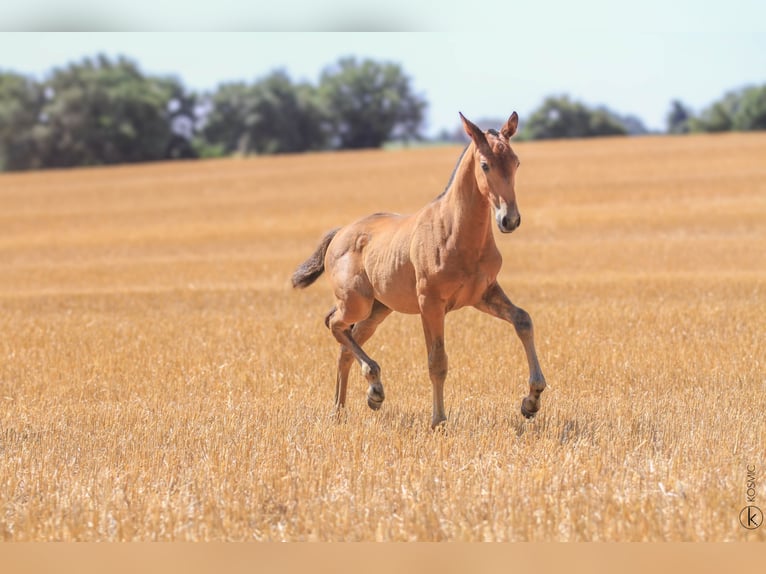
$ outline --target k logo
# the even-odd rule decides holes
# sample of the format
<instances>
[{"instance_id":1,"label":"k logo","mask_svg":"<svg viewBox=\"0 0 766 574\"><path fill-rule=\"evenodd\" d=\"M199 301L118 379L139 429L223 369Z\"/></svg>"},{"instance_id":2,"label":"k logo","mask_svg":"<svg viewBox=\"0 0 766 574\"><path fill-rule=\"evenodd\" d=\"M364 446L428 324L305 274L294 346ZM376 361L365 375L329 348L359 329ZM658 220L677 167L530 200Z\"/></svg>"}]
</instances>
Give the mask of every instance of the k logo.
<instances>
[{"instance_id":1,"label":"k logo","mask_svg":"<svg viewBox=\"0 0 766 574\"><path fill-rule=\"evenodd\" d=\"M763 522L763 514L759 507L750 505L742 509L739 516L740 524L745 528L749 530L754 530L760 527Z\"/></svg>"}]
</instances>

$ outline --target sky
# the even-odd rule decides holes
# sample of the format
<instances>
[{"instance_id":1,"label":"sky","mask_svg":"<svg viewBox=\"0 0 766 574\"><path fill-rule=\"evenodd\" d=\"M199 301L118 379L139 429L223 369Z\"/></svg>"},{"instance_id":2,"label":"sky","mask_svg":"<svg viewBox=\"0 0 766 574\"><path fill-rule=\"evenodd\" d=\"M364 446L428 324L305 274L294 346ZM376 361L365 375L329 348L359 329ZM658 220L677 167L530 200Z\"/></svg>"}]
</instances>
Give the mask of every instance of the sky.
<instances>
[{"instance_id":1,"label":"sky","mask_svg":"<svg viewBox=\"0 0 766 574\"><path fill-rule=\"evenodd\" d=\"M766 83L766 2L759 0L730 0L724 3L705 0L648 0L626 3L604 0L555 1L531 0L521 7L511 0L438 0L418 3L411 0L387 0L384 4L342 0L282 0L266 4L258 1L222 0L190 4L187 0L115 2L29 0L4 7L0 26L0 69L43 78L53 69L98 53L126 56L136 61L145 73L178 76L188 88L208 92L224 81L253 81L276 69L285 69L294 80L317 83L323 69L347 55L399 63L410 78L413 89L429 102L425 131L429 135L458 127L458 110L471 119L508 117L515 109L523 122L548 95L566 94L589 105L605 105L619 113L639 116L650 129L663 130L671 100L680 99L697 113L731 89ZM51 30L83 30L92 32L56 33Z\"/></svg>"}]
</instances>

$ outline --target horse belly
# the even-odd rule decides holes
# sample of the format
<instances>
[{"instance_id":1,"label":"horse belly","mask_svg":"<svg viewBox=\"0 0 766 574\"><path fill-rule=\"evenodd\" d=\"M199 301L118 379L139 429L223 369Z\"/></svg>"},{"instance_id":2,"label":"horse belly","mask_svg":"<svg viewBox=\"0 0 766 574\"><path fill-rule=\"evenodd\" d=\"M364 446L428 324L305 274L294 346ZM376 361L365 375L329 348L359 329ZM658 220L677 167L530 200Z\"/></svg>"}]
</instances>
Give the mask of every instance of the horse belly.
<instances>
[{"instance_id":1,"label":"horse belly","mask_svg":"<svg viewBox=\"0 0 766 574\"><path fill-rule=\"evenodd\" d=\"M410 284L409 276L402 274L398 280L396 275L391 277L391 281L377 282L373 283L375 298L391 309L398 312L406 314L416 314L420 313L415 287L414 278ZM403 284L407 288L402 288Z\"/></svg>"},{"instance_id":2,"label":"horse belly","mask_svg":"<svg viewBox=\"0 0 766 574\"><path fill-rule=\"evenodd\" d=\"M405 250L397 248L397 242L393 240L388 242L376 242L367 246L364 255L365 269L374 291L375 298L393 310L401 313L416 314L420 312L416 290L416 281L414 268Z\"/></svg>"}]
</instances>

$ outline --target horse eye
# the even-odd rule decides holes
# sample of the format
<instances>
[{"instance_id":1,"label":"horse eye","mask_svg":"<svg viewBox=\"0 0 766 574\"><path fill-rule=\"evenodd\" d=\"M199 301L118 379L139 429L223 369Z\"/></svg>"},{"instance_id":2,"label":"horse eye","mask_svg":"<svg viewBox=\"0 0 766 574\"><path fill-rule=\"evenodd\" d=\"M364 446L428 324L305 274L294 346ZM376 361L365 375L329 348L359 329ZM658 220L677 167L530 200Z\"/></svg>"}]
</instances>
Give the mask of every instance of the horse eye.
<instances>
[{"instance_id":1,"label":"horse eye","mask_svg":"<svg viewBox=\"0 0 766 574\"><path fill-rule=\"evenodd\" d=\"M485 173L488 172L489 172L490 168L487 162L481 162L481 167Z\"/></svg>"}]
</instances>

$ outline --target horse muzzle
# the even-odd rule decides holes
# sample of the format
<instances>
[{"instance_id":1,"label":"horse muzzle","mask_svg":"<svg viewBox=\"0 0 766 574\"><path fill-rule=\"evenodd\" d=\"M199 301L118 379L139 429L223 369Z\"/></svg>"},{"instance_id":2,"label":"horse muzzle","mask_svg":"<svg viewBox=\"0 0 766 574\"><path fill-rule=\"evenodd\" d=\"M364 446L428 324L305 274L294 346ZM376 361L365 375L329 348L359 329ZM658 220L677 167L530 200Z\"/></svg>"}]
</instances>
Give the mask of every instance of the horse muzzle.
<instances>
[{"instance_id":1,"label":"horse muzzle","mask_svg":"<svg viewBox=\"0 0 766 574\"><path fill-rule=\"evenodd\" d=\"M510 233L520 226L521 222L521 217L516 209L509 211L508 206L501 203L501 206L495 209L495 217L498 228L503 233Z\"/></svg>"}]
</instances>

